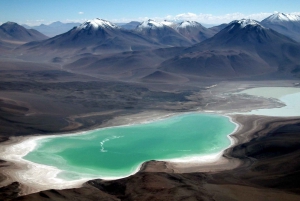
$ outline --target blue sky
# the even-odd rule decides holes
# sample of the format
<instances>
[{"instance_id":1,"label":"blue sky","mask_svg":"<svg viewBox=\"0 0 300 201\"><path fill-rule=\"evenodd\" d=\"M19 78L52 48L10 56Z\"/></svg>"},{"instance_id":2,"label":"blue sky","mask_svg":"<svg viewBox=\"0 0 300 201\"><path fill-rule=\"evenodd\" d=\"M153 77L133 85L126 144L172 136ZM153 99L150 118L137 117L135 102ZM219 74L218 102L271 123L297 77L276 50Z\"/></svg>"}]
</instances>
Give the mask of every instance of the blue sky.
<instances>
[{"instance_id":1,"label":"blue sky","mask_svg":"<svg viewBox=\"0 0 300 201\"><path fill-rule=\"evenodd\" d=\"M100 18L115 22L127 22L133 20L141 21L149 18L154 19L161 20L165 19L172 20L176 19L181 20L187 19L209 24L217 24L246 17L260 20L268 16L276 11L287 13L300 13L300 0L151 0L144 1L140 0L51 0L0 0L0 24L10 20L21 24L37 25L42 23L47 24L55 21L72 22L82 22L87 19Z\"/></svg>"}]
</instances>

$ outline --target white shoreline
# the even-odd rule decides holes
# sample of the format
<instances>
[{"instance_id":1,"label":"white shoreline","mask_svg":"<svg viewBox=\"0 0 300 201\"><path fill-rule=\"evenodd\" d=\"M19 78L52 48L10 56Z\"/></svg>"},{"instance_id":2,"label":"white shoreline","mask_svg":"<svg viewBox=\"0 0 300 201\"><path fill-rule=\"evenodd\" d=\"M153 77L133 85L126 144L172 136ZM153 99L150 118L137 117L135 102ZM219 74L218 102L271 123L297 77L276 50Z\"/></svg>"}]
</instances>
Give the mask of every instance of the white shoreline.
<instances>
[{"instance_id":1,"label":"white shoreline","mask_svg":"<svg viewBox=\"0 0 300 201\"><path fill-rule=\"evenodd\" d=\"M33 163L22 158L35 148L37 145L36 141L40 139L77 135L83 135L89 131L83 131L83 132L64 134L60 134L45 136L37 136L25 137L17 143L5 145L0 148L2 155L0 158L15 163L16 168L5 169L3 173L11 177L13 181L18 181L23 184L30 187L31 191L26 191L26 194L36 192L53 188L58 189L74 188L81 187L83 183L89 180L100 178L98 177L89 177L71 181L67 181L55 177L62 171L54 167ZM169 162L193 164L210 164L219 161L222 157L225 150L235 145L237 141L232 135L238 131L243 126L232 120L231 116L238 113L224 113L216 111L196 111L194 112L189 112L181 113L180 115L191 113L202 113L226 116L230 121L236 125L235 130L226 136L230 139L230 145L218 153L205 155L195 155L190 157L186 157L174 159L170 159L158 160ZM132 123L128 123L124 125L110 126L103 128L95 129L95 131L115 127L128 126L146 123L150 123L154 121L158 121L178 114L180 113L171 113L165 115L159 116L155 118L139 121ZM110 180L124 178L137 173L141 168L145 160L131 174L120 177L104 177L101 179ZM27 151L19 149L18 145L22 144Z\"/></svg>"},{"instance_id":2,"label":"white shoreline","mask_svg":"<svg viewBox=\"0 0 300 201\"><path fill-rule=\"evenodd\" d=\"M36 163L23 159L23 157L36 148L38 140L69 136L85 135L89 131L84 131L82 132L58 135L23 137L25 138L16 143L2 146L2 154L1 158L7 161L14 163L18 168L4 170L3 173L9 176L13 180L25 185L31 189L26 191L27 194L49 189L57 189L76 188L81 187L83 183L93 179L114 180L128 177L137 173L146 161L142 162L138 166L134 171L127 175L123 175L119 177L112 177L90 176L84 175L85 177L80 179L68 181L57 177L57 175L64 171L55 167ZM201 155L194 155L187 157L158 160L156 161L165 161L181 163L188 163L205 164L218 161L222 157L224 150L225 150L234 145L235 141L230 136L239 129L239 125L235 122L234 122L230 116L216 113L212 115L220 115L229 118L230 122L236 126L234 131L227 135L230 141L230 145L217 153ZM197 113L211 114L212 113L198 112L184 112L186 113L176 114L174 113L166 115L150 120L143 121L136 123L132 123L124 125L114 126L96 129L94 131L116 127L121 127L149 123L165 119L173 116Z\"/></svg>"},{"instance_id":3,"label":"white shoreline","mask_svg":"<svg viewBox=\"0 0 300 201\"><path fill-rule=\"evenodd\" d=\"M2 168L2 173L8 177L9 179L1 183L1 186L5 186L9 184L13 181L17 181L27 187L26 190L26 194L28 194L44 190L51 189L56 189L77 188L81 187L83 183L93 179L99 179L99 176L95 177L87 177L76 180L68 181L63 179L57 178L57 175L64 171L55 167L36 163L23 159L28 153L35 149L38 140L54 138L68 136L72 136L85 135L90 131L82 131L80 132L75 132L67 134L63 133L44 136L11 137L9 140L1 144L0 151L0 159L10 162L14 164L14 168ZM138 119L142 121L132 123L128 123L123 125L103 127L103 128L94 129L94 131L115 127L128 126L152 122L164 119L176 115L176 113L169 113L167 114L150 119ZM102 177L102 179L109 180L113 180L127 177L138 172L143 164L143 162L133 173L125 176L119 177Z\"/></svg>"}]
</instances>

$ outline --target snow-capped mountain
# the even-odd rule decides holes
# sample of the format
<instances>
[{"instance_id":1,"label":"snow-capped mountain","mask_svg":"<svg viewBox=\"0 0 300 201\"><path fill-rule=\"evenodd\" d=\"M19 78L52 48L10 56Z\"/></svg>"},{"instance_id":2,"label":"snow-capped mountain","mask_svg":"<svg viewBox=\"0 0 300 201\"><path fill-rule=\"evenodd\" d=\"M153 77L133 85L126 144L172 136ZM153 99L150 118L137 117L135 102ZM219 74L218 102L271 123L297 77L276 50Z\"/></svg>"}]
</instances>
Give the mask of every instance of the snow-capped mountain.
<instances>
[{"instance_id":1,"label":"snow-capped mountain","mask_svg":"<svg viewBox=\"0 0 300 201\"><path fill-rule=\"evenodd\" d=\"M188 46L192 44L192 42L190 41L170 26L171 23L166 21L162 22L158 22L154 20L150 19L142 22L136 27L135 31L136 31L140 34L153 40L157 42L158 43L170 46Z\"/></svg>"},{"instance_id":2,"label":"snow-capped mountain","mask_svg":"<svg viewBox=\"0 0 300 201\"><path fill-rule=\"evenodd\" d=\"M298 69L299 71L300 55L300 45L291 39L271 29L266 28L256 21L243 19L241 20L236 20L232 22L218 33L212 37L204 41L184 50L184 53L162 63L160 69L168 72L213 77L228 77L243 76L258 75L280 71L292 72Z\"/></svg>"},{"instance_id":3,"label":"snow-capped mountain","mask_svg":"<svg viewBox=\"0 0 300 201\"><path fill-rule=\"evenodd\" d=\"M235 20L230 23L229 26L231 26L231 29L237 27L242 28L242 29L247 27L251 27L264 28L259 22L251 19L243 19L239 20Z\"/></svg>"},{"instance_id":4,"label":"snow-capped mountain","mask_svg":"<svg viewBox=\"0 0 300 201\"><path fill-rule=\"evenodd\" d=\"M45 52L58 55L63 54L97 53L107 53L116 52L131 51L148 49L162 47L161 45L157 44L150 40L136 33L126 30L120 28L116 25L108 21L101 19L95 18L97 19L89 20L65 33L54 37L44 41L40 43L31 43L21 47L22 50L26 49L30 49L30 51L36 51L40 49L45 49L44 53Z\"/></svg>"},{"instance_id":5,"label":"snow-capped mountain","mask_svg":"<svg viewBox=\"0 0 300 201\"><path fill-rule=\"evenodd\" d=\"M195 43L200 42L204 40L213 36L214 34L214 32L213 31L206 28L199 23L194 21L185 21L178 23L174 28L181 34L190 40Z\"/></svg>"},{"instance_id":6,"label":"snow-capped mountain","mask_svg":"<svg viewBox=\"0 0 300 201\"><path fill-rule=\"evenodd\" d=\"M184 21L179 23L178 23L176 27L176 29L184 28L189 27L196 27L200 25L203 26L201 24L195 21Z\"/></svg>"},{"instance_id":7,"label":"snow-capped mountain","mask_svg":"<svg viewBox=\"0 0 300 201\"><path fill-rule=\"evenodd\" d=\"M207 45L207 49L211 49L213 45L213 47L217 47L219 48L223 46L226 48L230 47L234 48L238 47L238 48L255 50L255 46L263 44L270 45L277 41L284 41L287 43L293 43L293 41L287 37L271 29L265 27L258 22L254 20L248 19L242 19L240 20L235 20L230 23L223 29L213 37L204 41L198 45L191 48L199 49L197 48L203 49Z\"/></svg>"},{"instance_id":8,"label":"snow-capped mountain","mask_svg":"<svg viewBox=\"0 0 300 201\"><path fill-rule=\"evenodd\" d=\"M279 13L281 12L277 13L276 13L270 16L263 20L265 22L275 23L277 22L292 21L299 22L300 20L300 15L290 14Z\"/></svg>"},{"instance_id":9,"label":"snow-capped mountain","mask_svg":"<svg viewBox=\"0 0 300 201\"><path fill-rule=\"evenodd\" d=\"M86 29L84 30L90 29L94 29L96 30L100 28L107 29L118 29L120 28L116 25L108 21L102 19L96 18L97 19L89 20L85 21L85 22L78 26L77 27L76 29L79 30Z\"/></svg>"},{"instance_id":10,"label":"snow-capped mountain","mask_svg":"<svg viewBox=\"0 0 300 201\"><path fill-rule=\"evenodd\" d=\"M72 47L75 45L81 46L85 46L87 47L91 45L96 45L96 44L106 40L107 39L113 37L122 33L122 32L118 26L112 23L102 19L97 18L92 20L88 20L84 22L78 26L63 34L57 36L52 39L56 41L59 40L60 42L60 46L66 47L70 45Z\"/></svg>"},{"instance_id":11,"label":"snow-capped mountain","mask_svg":"<svg viewBox=\"0 0 300 201\"><path fill-rule=\"evenodd\" d=\"M164 24L151 19L149 19L149 20L141 22L136 28L137 31L141 31L147 29L157 29L162 28L168 25L164 25Z\"/></svg>"},{"instance_id":12,"label":"snow-capped mountain","mask_svg":"<svg viewBox=\"0 0 300 201\"><path fill-rule=\"evenodd\" d=\"M266 27L270 28L295 40L299 42L300 40L300 15L288 14L281 13L277 13L268 17L262 21L261 22L262 25Z\"/></svg>"}]
</instances>

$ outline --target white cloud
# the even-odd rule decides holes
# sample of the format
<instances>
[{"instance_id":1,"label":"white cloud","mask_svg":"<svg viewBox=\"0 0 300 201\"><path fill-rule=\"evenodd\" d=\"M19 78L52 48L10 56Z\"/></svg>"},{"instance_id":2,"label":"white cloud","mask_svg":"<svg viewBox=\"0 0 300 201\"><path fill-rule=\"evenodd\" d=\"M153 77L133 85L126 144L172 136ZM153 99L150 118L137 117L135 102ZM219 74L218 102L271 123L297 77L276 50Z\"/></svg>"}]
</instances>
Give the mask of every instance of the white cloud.
<instances>
[{"instance_id":1,"label":"white cloud","mask_svg":"<svg viewBox=\"0 0 300 201\"><path fill-rule=\"evenodd\" d=\"M233 13L222 15L216 15L200 13L201 14L189 13L183 13L175 16L170 16L170 15L166 17L167 20L171 20L180 21L184 20L197 21L201 23L210 24L215 24L228 23L234 20L245 18L248 18L260 21L269 16L273 14L274 13L256 13L248 15L241 13Z\"/></svg>"},{"instance_id":2,"label":"white cloud","mask_svg":"<svg viewBox=\"0 0 300 201\"><path fill-rule=\"evenodd\" d=\"M153 19L159 21L165 20L174 21L181 21L186 20L195 21L206 24L215 24L228 23L234 20L243 19L243 18L250 19L248 18L253 19L259 21L260 21L271 15L275 13L276 12L270 13L255 13L247 15L242 13L232 13L221 15L206 14L204 13L197 14L188 12L189 13L183 13L176 15L168 15L164 17L150 17L150 19ZM115 22L119 22L140 21L144 21L149 19L149 17L140 17L135 19L131 18L113 19L109 21ZM298 13L291 13L294 14L300 14Z\"/></svg>"},{"instance_id":3,"label":"white cloud","mask_svg":"<svg viewBox=\"0 0 300 201\"><path fill-rule=\"evenodd\" d=\"M195 21L199 22L203 24L215 24L228 23L234 20L243 19L243 18L250 19L248 18L253 19L259 21L260 21L273 14L277 12L277 11L272 12L274 13L255 13L247 15L242 13L232 13L221 15L206 14L204 13L197 14L188 12L189 13L183 13L175 15L168 15L164 17L149 17L129 18L109 19L105 19L115 23L126 23L132 21L145 21L149 19L153 19L159 21L167 20L172 21L181 21L186 20ZM52 23L54 21L36 20L28 20L25 22L18 22L21 24L26 24L32 26L36 25L40 25L41 23L48 24ZM85 18L80 18L82 19L72 19L60 20L60 21L65 23L70 22L77 22L81 23L87 20L89 20ZM293 12L289 14L295 14L300 15L300 12ZM85 13L83 12L79 12L78 14L82 13L83 14ZM84 14L82 17L85 16ZM101 16L98 17L101 18Z\"/></svg>"},{"instance_id":4,"label":"white cloud","mask_svg":"<svg viewBox=\"0 0 300 201\"><path fill-rule=\"evenodd\" d=\"M81 11L77 13L81 15L85 13Z\"/></svg>"}]
</instances>

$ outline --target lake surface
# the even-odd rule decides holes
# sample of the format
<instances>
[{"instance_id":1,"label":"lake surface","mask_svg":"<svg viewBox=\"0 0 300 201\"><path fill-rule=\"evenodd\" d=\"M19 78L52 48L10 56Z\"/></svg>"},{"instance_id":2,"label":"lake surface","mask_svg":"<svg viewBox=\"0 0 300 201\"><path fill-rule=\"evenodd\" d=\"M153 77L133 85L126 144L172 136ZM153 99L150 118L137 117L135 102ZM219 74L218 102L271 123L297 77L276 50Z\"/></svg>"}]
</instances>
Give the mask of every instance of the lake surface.
<instances>
[{"instance_id":1,"label":"lake surface","mask_svg":"<svg viewBox=\"0 0 300 201\"><path fill-rule=\"evenodd\" d=\"M246 90L245 90L239 93L243 94L244 93L250 95L263 97L268 98L275 98L285 104L286 105L280 108L263 109L251 110L253 111L246 113L242 113L245 114L250 114L259 115L270 116L289 117L300 116L300 88L286 87L262 87L260 88L254 88Z\"/></svg>"},{"instance_id":2,"label":"lake surface","mask_svg":"<svg viewBox=\"0 0 300 201\"><path fill-rule=\"evenodd\" d=\"M182 158L187 159L191 157L207 155L220 152L231 144L228 135L236 129L236 124L232 123L228 117L211 114L192 113L172 117L165 119L143 124L114 127L107 128L90 131L85 134L53 137L38 140L35 149L27 154L24 159L37 163L56 167L63 171L57 176L67 180L73 180L85 177L91 177L96 176L100 178L116 178L126 176L135 172L143 162L151 160L162 160Z\"/></svg>"}]
</instances>

